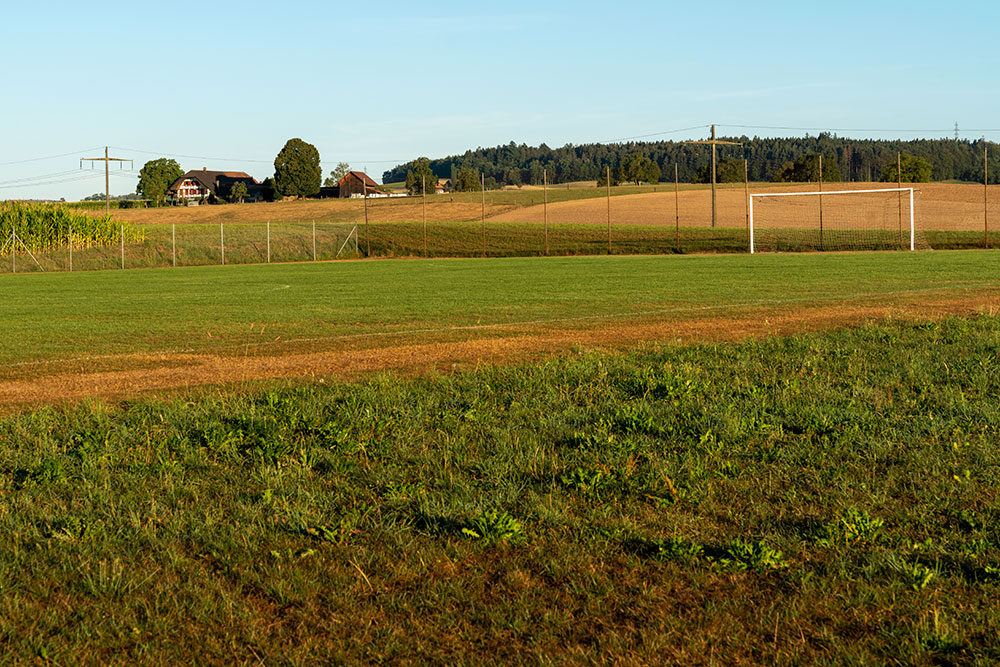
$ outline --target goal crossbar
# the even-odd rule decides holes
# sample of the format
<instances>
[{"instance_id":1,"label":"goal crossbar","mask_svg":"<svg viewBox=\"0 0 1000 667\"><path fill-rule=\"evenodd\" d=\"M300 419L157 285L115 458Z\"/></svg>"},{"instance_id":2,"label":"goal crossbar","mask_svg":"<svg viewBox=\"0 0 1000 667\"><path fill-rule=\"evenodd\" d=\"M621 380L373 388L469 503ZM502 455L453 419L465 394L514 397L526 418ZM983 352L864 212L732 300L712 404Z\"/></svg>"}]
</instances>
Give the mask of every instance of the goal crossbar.
<instances>
[{"instance_id":1,"label":"goal crossbar","mask_svg":"<svg viewBox=\"0 0 1000 667\"><path fill-rule=\"evenodd\" d=\"M797 196L820 196L871 193L902 192L908 193L909 203L910 250L915 251L915 223L913 203L914 197L914 188L881 188L877 189L849 190L825 191L797 192L762 193L750 193L749 198L749 254L755 254L754 235L754 198L763 198Z\"/></svg>"}]
</instances>

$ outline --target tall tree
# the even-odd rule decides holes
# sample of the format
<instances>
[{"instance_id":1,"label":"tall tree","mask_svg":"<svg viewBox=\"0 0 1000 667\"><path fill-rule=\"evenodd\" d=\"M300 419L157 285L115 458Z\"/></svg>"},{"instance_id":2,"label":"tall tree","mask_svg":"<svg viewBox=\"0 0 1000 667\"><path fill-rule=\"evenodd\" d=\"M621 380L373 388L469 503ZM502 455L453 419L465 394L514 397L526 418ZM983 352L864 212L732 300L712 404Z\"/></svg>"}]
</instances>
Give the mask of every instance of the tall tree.
<instances>
[{"instance_id":1,"label":"tall tree","mask_svg":"<svg viewBox=\"0 0 1000 667\"><path fill-rule=\"evenodd\" d=\"M407 191L411 195L419 195L423 194L423 187L430 193L434 193L436 184L438 179L429 166L430 162L427 157L422 157L415 160L413 169L408 170L405 183Z\"/></svg>"},{"instance_id":2,"label":"tall tree","mask_svg":"<svg viewBox=\"0 0 1000 667\"><path fill-rule=\"evenodd\" d=\"M621 180L633 182L637 185L644 181L648 183L658 183L661 173L659 166L648 157L634 152L626 157L621 166Z\"/></svg>"},{"instance_id":3,"label":"tall tree","mask_svg":"<svg viewBox=\"0 0 1000 667\"><path fill-rule=\"evenodd\" d=\"M168 187L185 173L174 159L160 158L146 162L139 172L139 180L137 185L136 192L145 198L151 200L156 207L164 202Z\"/></svg>"},{"instance_id":4,"label":"tall tree","mask_svg":"<svg viewBox=\"0 0 1000 667\"><path fill-rule=\"evenodd\" d=\"M277 193L282 196L306 197L318 193L321 187L322 173L320 165L320 156L316 147L298 138L293 138L288 140L283 148L276 157L274 163L275 170L274 181Z\"/></svg>"},{"instance_id":5,"label":"tall tree","mask_svg":"<svg viewBox=\"0 0 1000 667\"><path fill-rule=\"evenodd\" d=\"M473 191L479 191L483 188L480 179L479 174L475 169L464 167L459 169L453 182L453 189L458 192Z\"/></svg>"},{"instance_id":6,"label":"tall tree","mask_svg":"<svg viewBox=\"0 0 1000 667\"><path fill-rule=\"evenodd\" d=\"M881 182L897 182L900 176L902 182L913 183L929 182L931 180L932 166L928 161L922 158L902 153L899 163L893 161L885 167L880 177Z\"/></svg>"},{"instance_id":7,"label":"tall tree","mask_svg":"<svg viewBox=\"0 0 1000 667\"><path fill-rule=\"evenodd\" d=\"M331 187L336 185L350 170L350 165L345 162L339 162L335 168L330 171L329 177L324 180L323 185L325 187Z\"/></svg>"}]
</instances>

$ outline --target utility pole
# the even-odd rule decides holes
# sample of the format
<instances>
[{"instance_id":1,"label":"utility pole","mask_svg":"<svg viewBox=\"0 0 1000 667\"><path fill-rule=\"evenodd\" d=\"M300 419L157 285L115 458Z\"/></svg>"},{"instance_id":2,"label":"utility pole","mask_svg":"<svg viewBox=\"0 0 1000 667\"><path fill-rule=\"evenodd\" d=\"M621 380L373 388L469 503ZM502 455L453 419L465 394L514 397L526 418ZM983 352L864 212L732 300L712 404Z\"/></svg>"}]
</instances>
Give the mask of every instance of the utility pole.
<instances>
[{"instance_id":1,"label":"utility pole","mask_svg":"<svg viewBox=\"0 0 1000 667\"><path fill-rule=\"evenodd\" d=\"M743 146L738 142L733 142L718 140L716 137L716 127L713 123L711 126L711 139L706 141L695 141L683 142L686 144L698 144L711 145L711 169L712 203L712 227L717 227L717 190L716 183L717 145L730 145Z\"/></svg>"},{"instance_id":2,"label":"utility pole","mask_svg":"<svg viewBox=\"0 0 1000 667\"><path fill-rule=\"evenodd\" d=\"M106 197L106 214L109 215L110 211L109 167L110 162L117 162L121 163L126 162L130 162L130 169L133 165L131 159L115 158L109 157L109 147L106 146L104 157L90 158L80 158L80 165L82 170L82 161L89 161L93 162L100 161L105 163Z\"/></svg>"}]
</instances>

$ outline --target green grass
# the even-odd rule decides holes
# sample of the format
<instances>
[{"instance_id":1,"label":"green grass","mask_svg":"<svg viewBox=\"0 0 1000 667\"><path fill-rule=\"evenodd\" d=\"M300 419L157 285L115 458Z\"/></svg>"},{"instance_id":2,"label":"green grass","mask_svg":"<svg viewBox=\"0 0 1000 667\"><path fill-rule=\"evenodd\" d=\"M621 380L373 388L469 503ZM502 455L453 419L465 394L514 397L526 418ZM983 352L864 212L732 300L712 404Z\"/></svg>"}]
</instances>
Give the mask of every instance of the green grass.
<instances>
[{"instance_id":1,"label":"green grass","mask_svg":"<svg viewBox=\"0 0 1000 667\"><path fill-rule=\"evenodd\" d=\"M1000 483L1000 318L982 316L918 324L887 324L802 336L696 347L654 346L622 355L581 353L534 364L410 380L382 376L365 382L271 385L233 394L42 409L0 420L0 635L6 661L72 663L510 663L591 662L773 664L994 664L1000 660L1000 517L997 494ZM768 268L746 264L727 275L748 284L768 277ZM689 262L686 270L705 277L711 270ZM959 265L975 255L953 255ZM878 256L887 268L896 256Z\"/></svg>"},{"instance_id":2,"label":"green grass","mask_svg":"<svg viewBox=\"0 0 1000 667\"><path fill-rule=\"evenodd\" d=\"M389 341L405 343L450 336L492 335L488 330L463 328L538 322L561 328L604 322L629 323L645 319L689 319L696 316L757 313L822 304L854 303L878 304L962 295L996 288L1000 254L989 252L898 253L774 255L646 256L376 261L8 275L0 278L0 288L9 297L0 302L0 364L5 375L19 362L148 351L209 350L241 355L257 343L271 343L263 351L278 351L302 338L310 349L370 337L369 346Z\"/></svg>"}]
</instances>

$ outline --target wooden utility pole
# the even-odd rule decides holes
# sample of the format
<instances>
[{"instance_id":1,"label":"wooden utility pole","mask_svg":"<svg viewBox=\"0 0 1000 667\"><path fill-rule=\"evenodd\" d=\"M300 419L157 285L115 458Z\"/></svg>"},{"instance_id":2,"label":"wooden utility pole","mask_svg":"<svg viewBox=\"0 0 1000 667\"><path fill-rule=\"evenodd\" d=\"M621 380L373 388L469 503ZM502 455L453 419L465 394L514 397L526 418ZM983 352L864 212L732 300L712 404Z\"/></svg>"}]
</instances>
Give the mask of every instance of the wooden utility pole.
<instances>
[{"instance_id":1,"label":"wooden utility pole","mask_svg":"<svg viewBox=\"0 0 1000 667\"><path fill-rule=\"evenodd\" d=\"M683 142L686 144L698 144L711 145L711 180L712 202L712 227L717 227L717 190L716 183L717 145L730 145L743 146L738 142L733 142L718 140L716 137L716 127L713 123L711 127L711 139L706 141L697 141Z\"/></svg>"},{"instance_id":2,"label":"wooden utility pole","mask_svg":"<svg viewBox=\"0 0 1000 667\"><path fill-rule=\"evenodd\" d=\"M611 237L611 217L610 172L610 166L606 166L606 182L607 204L607 215L608 237L608 250L609 256L612 252Z\"/></svg>"},{"instance_id":3,"label":"wooden utility pole","mask_svg":"<svg viewBox=\"0 0 1000 667\"><path fill-rule=\"evenodd\" d=\"M549 252L548 227L547 222L547 170L543 168L543 215L544 235L545 255L547 256Z\"/></svg>"},{"instance_id":4,"label":"wooden utility pole","mask_svg":"<svg viewBox=\"0 0 1000 667\"><path fill-rule=\"evenodd\" d=\"M106 199L106 214L109 215L110 209L109 175L109 166L110 162L117 162L121 163L126 162L130 162L130 167L131 169L133 160L127 159L109 157L109 147L105 146L105 157L89 158L81 158L80 163L82 169L82 161L89 161L93 162L100 161L105 163Z\"/></svg>"},{"instance_id":5,"label":"wooden utility pole","mask_svg":"<svg viewBox=\"0 0 1000 667\"><path fill-rule=\"evenodd\" d=\"M679 228L679 177L678 166L675 162L675 243L677 253L680 253Z\"/></svg>"}]
</instances>

